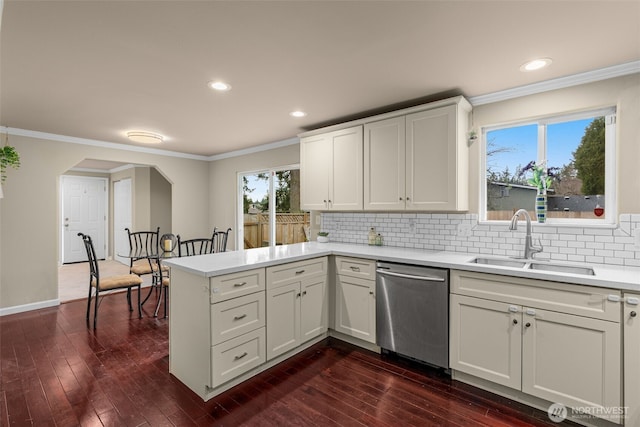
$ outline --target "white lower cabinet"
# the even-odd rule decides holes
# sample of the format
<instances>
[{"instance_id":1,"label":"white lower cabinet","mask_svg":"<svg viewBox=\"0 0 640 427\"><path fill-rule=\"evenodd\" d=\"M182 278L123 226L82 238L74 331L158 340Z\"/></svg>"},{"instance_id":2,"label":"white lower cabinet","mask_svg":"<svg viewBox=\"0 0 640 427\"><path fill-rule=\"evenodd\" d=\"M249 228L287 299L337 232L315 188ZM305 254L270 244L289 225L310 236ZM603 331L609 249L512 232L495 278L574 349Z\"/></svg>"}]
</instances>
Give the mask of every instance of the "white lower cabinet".
<instances>
[{"instance_id":1,"label":"white lower cabinet","mask_svg":"<svg viewBox=\"0 0 640 427\"><path fill-rule=\"evenodd\" d=\"M341 257L336 257L337 274L336 280L335 317L335 331L372 343L376 342L375 283L375 261Z\"/></svg>"},{"instance_id":2,"label":"white lower cabinet","mask_svg":"<svg viewBox=\"0 0 640 427\"><path fill-rule=\"evenodd\" d=\"M267 318L267 361L297 347L301 344L326 332L328 325L327 270L327 257L287 264L267 268L267 290L266 294Z\"/></svg>"},{"instance_id":3,"label":"white lower cabinet","mask_svg":"<svg viewBox=\"0 0 640 427\"><path fill-rule=\"evenodd\" d=\"M623 418L610 412L622 406L621 385L621 337L619 292L604 289L476 273L452 271L451 319L450 328L451 341L450 364L452 369L524 392L529 395L573 408L592 408L595 414L600 413L609 421L621 423ZM565 310L592 315L567 314ZM584 304L570 304L573 295L573 301L584 301ZM491 295L491 299L479 298L478 295Z\"/></svg>"},{"instance_id":4,"label":"white lower cabinet","mask_svg":"<svg viewBox=\"0 0 640 427\"><path fill-rule=\"evenodd\" d=\"M624 390L624 405L626 408L626 416L625 425L630 426L640 426L640 294L629 293L625 293L624 298L623 325L624 353L624 371L625 375Z\"/></svg>"}]
</instances>

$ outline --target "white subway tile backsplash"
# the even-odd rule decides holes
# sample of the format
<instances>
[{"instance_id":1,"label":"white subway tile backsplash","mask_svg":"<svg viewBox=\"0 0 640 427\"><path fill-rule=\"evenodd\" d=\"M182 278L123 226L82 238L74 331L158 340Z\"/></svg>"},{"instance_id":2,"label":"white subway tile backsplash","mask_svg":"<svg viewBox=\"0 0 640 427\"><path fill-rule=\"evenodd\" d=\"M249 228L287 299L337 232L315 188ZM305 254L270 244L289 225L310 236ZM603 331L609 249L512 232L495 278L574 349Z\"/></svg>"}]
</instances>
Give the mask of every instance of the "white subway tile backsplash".
<instances>
[{"instance_id":1,"label":"white subway tile backsplash","mask_svg":"<svg viewBox=\"0 0 640 427\"><path fill-rule=\"evenodd\" d=\"M384 245L391 246L480 254L506 256L520 256L523 250L525 231L522 223L517 231L509 231L507 223L479 224L475 214L383 213L342 213L324 212L322 216L322 229L330 232L332 241L367 245L370 226L383 236ZM535 256L539 259L636 266L640 266L640 251L635 248L631 231L640 226L640 214L621 214L619 228L567 227L534 224L533 229L534 244L542 243L544 251ZM470 235L458 236L458 224L470 225Z\"/></svg>"}]
</instances>

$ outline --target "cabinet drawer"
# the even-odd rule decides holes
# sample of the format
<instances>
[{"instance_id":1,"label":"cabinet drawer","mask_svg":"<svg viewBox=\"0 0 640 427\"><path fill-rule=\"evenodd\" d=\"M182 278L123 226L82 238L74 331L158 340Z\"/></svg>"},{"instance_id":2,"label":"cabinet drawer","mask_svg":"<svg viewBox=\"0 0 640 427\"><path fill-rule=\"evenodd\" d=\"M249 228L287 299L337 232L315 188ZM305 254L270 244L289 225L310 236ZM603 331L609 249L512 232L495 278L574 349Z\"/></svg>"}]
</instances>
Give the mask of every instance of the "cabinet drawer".
<instances>
[{"instance_id":1,"label":"cabinet drawer","mask_svg":"<svg viewBox=\"0 0 640 427\"><path fill-rule=\"evenodd\" d=\"M255 269L252 270L235 273L210 278L210 289L211 287L210 297L211 303L215 303L264 290L265 288L265 269Z\"/></svg>"},{"instance_id":2,"label":"cabinet drawer","mask_svg":"<svg viewBox=\"0 0 640 427\"><path fill-rule=\"evenodd\" d=\"M211 364L212 379L213 387L216 387L258 366L266 361L265 354L265 328L261 328L212 347Z\"/></svg>"},{"instance_id":3,"label":"cabinet drawer","mask_svg":"<svg viewBox=\"0 0 640 427\"><path fill-rule=\"evenodd\" d=\"M616 322L620 322L620 302L609 300L622 297L620 291L610 289L546 281L471 272L452 270L450 275L451 281L451 293L465 295L529 307L543 309Z\"/></svg>"},{"instance_id":4,"label":"cabinet drawer","mask_svg":"<svg viewBox=\"0 0 640 427\"><path fill-rule=\"evenodd\" d=\"M327 257L322 257L309 260L288 263L267 268L267 288L272 289L288 284L293 279L300 280L314 275L327 274Z\"/></svg>"},{"instance_id":5,"label":"cabinet drawer","mask_svg":"<svg viewBox=\"0 0 640 427\"><path fill-rule=\"evenodd\" d=\"M265 293L263 291L232 299L211 305L211 322L212 344L215 345L236 337L251 331L265 326Z\"/></svg>"},{"instance_id":6,"label":"cabinet drawer","mask_svg":"<svg viewBox=\"0 0 640 427\"><path fill-rule=\"evenodd\" d=\"M336 262L336 270L337 274L371 280L375 280L375 276L376 262L372 260L342 257L339 256L335 258Z\"/></svg>"}]
</instances>

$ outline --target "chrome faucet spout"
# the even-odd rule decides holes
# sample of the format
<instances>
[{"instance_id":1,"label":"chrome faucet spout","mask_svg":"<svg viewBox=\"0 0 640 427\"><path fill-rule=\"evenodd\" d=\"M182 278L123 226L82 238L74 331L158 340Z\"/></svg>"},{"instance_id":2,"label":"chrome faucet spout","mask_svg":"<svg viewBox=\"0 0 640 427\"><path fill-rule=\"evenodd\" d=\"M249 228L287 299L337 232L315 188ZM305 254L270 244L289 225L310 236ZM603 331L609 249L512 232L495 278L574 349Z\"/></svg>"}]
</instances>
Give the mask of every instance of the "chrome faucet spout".
<instances>
[{"instance_id":1,"label":"chrome faucet spout","mask_svg":"<svg viewBox=\"0 0 640 427\"><path fill-rule=\"evenodd\" d=\"M526 233L524 245L524 254L523 258L528 259L532 259L535 253L542 252L543 248L541 244L539 247L534 246L532 242L532 229L531 218L528 212L524 209L520 209L511 217L511 222L509 228L512 231L517 230L517 225L520 215L524 216L526 223Z\"/></svg>"}]
</instances>

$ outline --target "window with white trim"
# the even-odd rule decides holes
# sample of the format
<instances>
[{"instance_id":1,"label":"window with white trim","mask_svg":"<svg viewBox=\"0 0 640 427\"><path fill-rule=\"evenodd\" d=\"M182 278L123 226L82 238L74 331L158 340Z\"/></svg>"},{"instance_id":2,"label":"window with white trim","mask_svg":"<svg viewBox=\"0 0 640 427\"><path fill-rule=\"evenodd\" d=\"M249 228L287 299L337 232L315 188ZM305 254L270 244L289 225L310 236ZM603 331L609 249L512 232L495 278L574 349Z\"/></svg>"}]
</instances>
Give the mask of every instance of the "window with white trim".
<instances>
[{"instance_id":1,"label":"window with white trim","mask_svg":"<svg viewBox=\"0 0 640 427\"><path fill-rule=\"evenodd\" d=\"M523 208L530 212L532 220L536 218L535 206L538 193L545 193L547 201L546 222L554 224L597 224L614 223L616 219L615 146L615 133L616 114L615 107L584 112L560 115L507 125L486 127L482 129L483 139L483 169L485 175L481 189L481 220L509 220L516 210Z\"/></svg>"},{"instance_id":2,"label":"window with white trim","mask_svg":"<svg viewBox=\"0 0 640 427\"><path fill-rule=\"evenodd\" d=\"M310 213L300 210L300 176L299 165L249 172L238 173L238 241L236 247L245 249L303 242L307 241L310 222Z\"/></svg>"}]
</instances>

